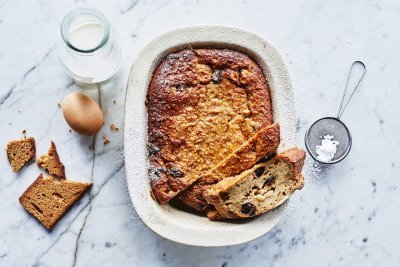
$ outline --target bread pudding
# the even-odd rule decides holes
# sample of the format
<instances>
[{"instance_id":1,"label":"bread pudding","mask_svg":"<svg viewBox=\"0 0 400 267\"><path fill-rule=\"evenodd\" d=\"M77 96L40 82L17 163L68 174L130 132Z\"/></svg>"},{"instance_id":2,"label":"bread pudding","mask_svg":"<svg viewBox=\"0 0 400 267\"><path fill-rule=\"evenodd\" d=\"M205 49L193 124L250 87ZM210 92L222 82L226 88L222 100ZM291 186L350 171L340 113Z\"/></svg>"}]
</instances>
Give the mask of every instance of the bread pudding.
<instances>
[{"instance_id":1,"label":"bread pudding","mask_svg":"<svg viewBox=\"0 0 400 267\"><path fill-rule=\"evenodd\" d=\"M149 174L153 191L156 198L161 204L166 203L197 180L200 176L226 157L263 127L272 124L272 117L270 95L268 85L260 67L249 56L236 51L225 49L186 49L178 52L169 54L158 66L154 72L147 95L148 127Z\"/></svg>"},{"instance_id":2,"label":"bread pudding","mask_svg":"<svg viewBox=\"0 0 400 267\"><path fill-rule=\"evenodd\" d=\"M217 210L213 209L219 194L213 195L212 190L236 176L245 177L238 182L239 186L247 187L260 182L248 180L246 173L267 156L274 154L280 142L280 132L278 123L273 123L273 119L269 86L261 68L247 55L237 51L226 49L203 48L205 49L185 49L167 55L155 69L148 90L146 103L148 114L148 142L149 176L153 195L160 204L168 203L173 198L198 211L207 211L210 219L224 219L236 217L226 215L226 208L219 205ZM282 175L281 180L290 179L289 175ZM263 208L253 214L262 214ZM274 205L260 205L269 208Z\"/></svg>"}]
</instances>

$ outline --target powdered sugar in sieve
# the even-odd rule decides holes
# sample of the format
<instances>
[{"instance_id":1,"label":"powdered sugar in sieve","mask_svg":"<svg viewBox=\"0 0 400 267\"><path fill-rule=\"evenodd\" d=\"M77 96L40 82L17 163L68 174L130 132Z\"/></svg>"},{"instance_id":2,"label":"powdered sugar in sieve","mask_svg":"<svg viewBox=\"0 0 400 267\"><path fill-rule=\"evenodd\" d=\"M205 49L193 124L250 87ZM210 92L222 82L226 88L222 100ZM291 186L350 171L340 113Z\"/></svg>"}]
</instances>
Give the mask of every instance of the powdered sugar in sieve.
<instances>
[{"instance_id":1,"label":"powdered sugar in sieve","mask_svg":"<svg viewBox=\"0 0 400 267\"><path fill-rule=\"evenodd\" d=\"M355 61L351 66L348 76L344 93L342 99L338 115L337 117L328 117L322 118L313 123L306 132L305 137L305 142L307 150L314 159L320 163L331 164L337 163L346 157L350 151L352 143L352 138L349 130L345 124L340 119L350 100L358 87L366 72L366 66L360 61ZM319 150L323 144L323 139L328 136L331 136L335 138L334 143L336 147L330 147L333 151L333 157L321 157ZM352 77L353 69L358 67L360 78L355 80L355 86L345 104L344 102L350 78Z\"/></svg>"}]
</instances>

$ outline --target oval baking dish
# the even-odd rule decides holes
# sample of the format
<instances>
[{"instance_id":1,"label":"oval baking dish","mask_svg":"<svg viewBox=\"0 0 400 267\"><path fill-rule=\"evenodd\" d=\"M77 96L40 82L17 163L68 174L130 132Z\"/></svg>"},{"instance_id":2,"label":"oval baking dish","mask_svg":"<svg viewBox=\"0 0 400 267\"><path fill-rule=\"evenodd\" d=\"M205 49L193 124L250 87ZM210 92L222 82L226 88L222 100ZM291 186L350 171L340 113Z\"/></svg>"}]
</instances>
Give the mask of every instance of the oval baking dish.
<instances>
[{"instance_id":1,"label":"oval baking dish","mask_svg":"<svg viewBox=\"0 0 400 267\"><path fill-rule=\"evenodd\" d=\"M148 178L147 167L147 125L145 101L149 83L155 68L167 54L188 47L228 48L242 52L253 58L262 68L270 87L274 120L280 124L281 134L281 143L277 152L295 146L296 128L295 110L290 79L287 69L281 57L275 48L259 36L246 30L223 26L194 26L174 30L161 35L153 40L139 53L132 66L128 80L125 104L125 117L124 138L126 175L128 188L132 202L138 215L149 228L165 238L184 244L200 246L222 246L238 244L252 240L261 236L271 230L278 222L287 204L286 202L276 209L252 220L240 222L220 222L210 221L206 218L180 210L170 205L160 205L153 200L150 193L151 189Z\"/></svg>"}]
</instances>

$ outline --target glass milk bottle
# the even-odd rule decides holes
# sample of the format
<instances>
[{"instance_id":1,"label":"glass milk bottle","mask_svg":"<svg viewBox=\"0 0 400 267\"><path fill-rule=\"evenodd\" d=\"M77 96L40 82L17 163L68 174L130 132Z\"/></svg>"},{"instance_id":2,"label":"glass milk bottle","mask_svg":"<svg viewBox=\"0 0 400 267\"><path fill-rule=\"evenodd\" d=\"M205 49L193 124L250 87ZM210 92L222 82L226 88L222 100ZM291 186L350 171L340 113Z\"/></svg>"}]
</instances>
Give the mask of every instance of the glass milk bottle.
<instances>
[{"instance_id":1,"label":"glass milk bottle","mask_svg":"<svg viewBox=\"0 0 400 267\"><path fill-rule=\"evenodd\" d=\"M66 15L61 24L61 29L62 43L58 46L60 59L68 75L72 77L77 83L84 84L88 84L99 83L107 80L117 73L121 64L121 47L118 42L118 34L109 24L104 15L97 10L84 8L73 11Z\"/></svg>"}]
</instances>

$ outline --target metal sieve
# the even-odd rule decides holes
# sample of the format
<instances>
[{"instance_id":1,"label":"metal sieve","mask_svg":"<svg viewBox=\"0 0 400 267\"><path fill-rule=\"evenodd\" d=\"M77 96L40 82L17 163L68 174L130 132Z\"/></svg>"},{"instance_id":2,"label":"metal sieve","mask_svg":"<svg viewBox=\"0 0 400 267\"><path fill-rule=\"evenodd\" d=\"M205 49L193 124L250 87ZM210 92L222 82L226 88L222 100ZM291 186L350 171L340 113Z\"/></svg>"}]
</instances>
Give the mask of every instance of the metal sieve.
<instances>
[{"instance_id":1,"label":"metal sieve","mask_svg":"<svg viewBox=\"0 0 400 267\"><path fill-rule=\"evenodd\" d=\"M347 156L351 149L352 143L352 138L349 130L345 124L340 119L342 115L364 76L366 72L366 68L364 63L360 61L355 61L351 65L342 99L337 117L324 117L314 122L308 129L305 134L305 144L308 151L314 160L320 163L329 164L333 164L343 160ZM334 140L338 140L337 150L332 160L327 163L317 159L316 146L321 144L322 137L327 135L334 135ZM355 85L353 91L348 91L350 77L351 79L353 71L358 66L361 75L360 78L355 80ZM346 102L345 99L348 92L350 95Z\"/></svg>"}]
</instances>

